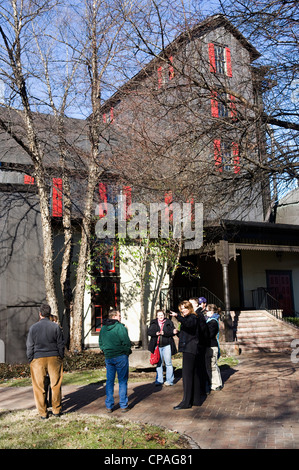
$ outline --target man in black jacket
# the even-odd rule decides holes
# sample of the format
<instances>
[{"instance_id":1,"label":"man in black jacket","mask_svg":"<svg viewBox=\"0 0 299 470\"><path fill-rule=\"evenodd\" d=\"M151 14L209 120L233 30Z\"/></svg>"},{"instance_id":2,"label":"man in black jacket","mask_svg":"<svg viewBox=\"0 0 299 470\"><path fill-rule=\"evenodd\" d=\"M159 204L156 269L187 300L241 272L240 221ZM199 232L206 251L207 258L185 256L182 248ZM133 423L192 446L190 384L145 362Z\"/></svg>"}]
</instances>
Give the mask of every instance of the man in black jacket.
<instances>
[{"instance_id":1,"label":"man in black jacket","mask_svg":"<svg viewBox=\"0 0 299 470\"><path fill-rule=\"evenodd\" d=\"M30 327L26 343L27 349L27 357L30 363L30 368L34 395L37 409L42 419L48 418L45 384L47 375L49 375L51 385L52 397L52 412L54 416L60 416L61 412L61 387L63 371L64 345L63 331L58 324L50 320L51 310L50 306L46 304L42 304L39 311L39 321Z\"/></svg>"}]
</instances>

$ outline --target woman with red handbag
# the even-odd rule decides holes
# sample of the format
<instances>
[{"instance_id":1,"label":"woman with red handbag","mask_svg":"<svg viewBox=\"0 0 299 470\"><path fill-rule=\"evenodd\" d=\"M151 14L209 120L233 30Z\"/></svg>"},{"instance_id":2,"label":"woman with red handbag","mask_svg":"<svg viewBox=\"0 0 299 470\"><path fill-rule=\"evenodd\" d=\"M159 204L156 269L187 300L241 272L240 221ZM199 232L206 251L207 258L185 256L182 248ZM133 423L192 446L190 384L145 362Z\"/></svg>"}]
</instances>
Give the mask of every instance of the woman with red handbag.
<instances>
[{"instance_id":1,"label":"woman with red handbag","mask_svg":"<svg viewBox=\"0 0 299 470\"><path fill-rule=\"evenodd\" d=\"M172 321L166 318L163 310L157 310L156 315L156 319L152 320L148 329L148 335L151 337L148 348L152 355L158 345L158 348L160 357L156 369L156 376L155 385L163 385L164 380L163 377L163 362L165 363L166 371L166 377L165 386L173 386L174 376L171 356L177 353L173 337L177 332Z\"/></svg>"}]
</instances>

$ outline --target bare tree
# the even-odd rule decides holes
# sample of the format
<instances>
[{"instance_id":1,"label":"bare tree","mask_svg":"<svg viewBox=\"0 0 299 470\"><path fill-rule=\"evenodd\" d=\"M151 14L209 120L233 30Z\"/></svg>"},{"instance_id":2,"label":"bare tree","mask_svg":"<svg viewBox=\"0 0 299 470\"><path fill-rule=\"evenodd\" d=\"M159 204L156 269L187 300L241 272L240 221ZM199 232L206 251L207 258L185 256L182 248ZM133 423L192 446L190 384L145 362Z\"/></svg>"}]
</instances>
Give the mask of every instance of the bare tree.
<instances>
[{"instance_id":1,"label":"bare tree","mask_svg":"<svg viewBox=\"0 0 299 470\"><path fill-rule=\"evenodd\" d=\"M77 11L74 4L68 28L64 29L68 6L52 1L40 3L22 2L12 0L1 7L1 72L6 84L11 90L7 113L1 113L1 128L24 149L34 166L34 175L39 194L44 253L43 257L46 295L54 313L58 316L57 296L54 283L53 261L53 231L49 209L50 205L50 194L47 181L53 169L62 174L64 210L63 218L64 240L63 261L61 275L61 286L64 293L69 268L72 231L71 222L71 206L78 196L71 193L71 179L83 182L80 199L81 236L73 304L71 312L70 351L82 351L82 321L84 294L89 254L89 246L94 210L94 198L96 186L103 171L106 155L100 150L102 87L107 69L118 52L125 47L119 39L122 24L114 13L114 6L107 2L94 0L85 2L85 11ZM83 105L87 121L76 122L66 118L66 113L75 108L74 99L78 98L77 109ZM44 108L52 115L51 119L37 112ZM78 93L78 85L83 90L84 100ZM10 109L14 99L15 110Z\"/></svg>"},{"instance_id":2,"label":"bare tree","mask_svg":"<svg viewBox=\"0 0 299 470\"><path fill-rule=\"evenodd\" d=\"M17 97L22 111L16 113L19 127L23 123L25 130L25 134L23 138L16 132L14 127L7 125L7 120L1 115L1 128L20 144L29 156L34 166L34 174L39 196L42 225L43 251L43 260L47 300L51 306L54 314L58 315L58 309L54 281L52 236L51 219L49 211L49 202L44 161L44 153L39 141L28 89L26 68L23 62L24 43L28 40L28 25L43 13L47 13L51 8L50 2L46 3L41 10L36 6L35 8L30 5L19 5L17 1L11 1L9 5L1 7L1 17L0 33L2 41L1 48L1 69L11 90Z\"/></svg>"},{"instance_id":3,"label":"bare tree","mask_svg":"<svg viewBox=\"0 0 299 470\"><path fill-rule=\"evenodd\" d=\"M257 77L263 100L259 100L257 112L261 122L265 124L266 139L264 149L268 156L262 163L260 169L263 174L271 177L273 184L277 189L276 193L280 195L294 186L298 179L298 133L299 129L298 120L298 68L297 53L298 49L297 18L298 6L296 1L275 0L270 2L241 0L236 2L224 1L219 2L225 15L257 47L261 54L258 64L259 73ZM274 192L274 203L278 202Z\"/></svg>"}]
</instances>

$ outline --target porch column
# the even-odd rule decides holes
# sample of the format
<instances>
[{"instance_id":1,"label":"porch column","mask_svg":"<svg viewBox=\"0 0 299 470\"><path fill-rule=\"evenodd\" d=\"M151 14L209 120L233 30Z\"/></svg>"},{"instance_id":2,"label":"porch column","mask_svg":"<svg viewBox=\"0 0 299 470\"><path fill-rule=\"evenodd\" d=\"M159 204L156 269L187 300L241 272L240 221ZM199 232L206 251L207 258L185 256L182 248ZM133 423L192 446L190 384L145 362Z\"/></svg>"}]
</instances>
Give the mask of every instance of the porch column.
<instances>
[{"instance_id":1,"label":"porch column","mask_svg":"<svg viewBox=\"0 0 299 470\"><path fill-rule=\"evenodd\" d=\"M225 339L227 342L231 342L234 340L233 335L233 328L232 319L230 311L230 299L229 284L228 267L230 259L232 258L236 259L236 254L235 245L229 245L228 241L222 239L215 247L215 257L216 261L220 261L222 265L224 298L225 308L224 324L225 322Z\"/></svg>"}]
</instances>

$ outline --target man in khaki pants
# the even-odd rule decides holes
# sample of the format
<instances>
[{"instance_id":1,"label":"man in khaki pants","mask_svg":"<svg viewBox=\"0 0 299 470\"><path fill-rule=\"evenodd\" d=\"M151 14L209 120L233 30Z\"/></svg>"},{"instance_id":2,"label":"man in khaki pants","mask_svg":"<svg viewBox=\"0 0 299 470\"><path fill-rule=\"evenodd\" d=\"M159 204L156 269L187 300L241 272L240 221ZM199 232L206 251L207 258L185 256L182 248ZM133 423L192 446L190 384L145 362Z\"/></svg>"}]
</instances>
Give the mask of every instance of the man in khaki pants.
<instances>
[{"instance_id":1,"label":"man in khaki pants","mask_svg":"<svg viewBox=\"0 0 299 470\"><path fill-rule=\"evenodd\" d=\"M34 395L37 409L42 419L48 419L48 414L46 398L45 382L47 375L49 375L52 394L52 414L58 417L61 413L61 387L63 371L64 343L63 332L58 324L50 320L51 310L50 306L46 304L42 304L39 311L39 321L31 326L28 334L26 346L27 346L27 357L30 363L30 368Z\"/></svg>"}]
</instances>

